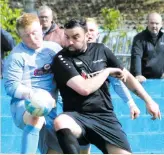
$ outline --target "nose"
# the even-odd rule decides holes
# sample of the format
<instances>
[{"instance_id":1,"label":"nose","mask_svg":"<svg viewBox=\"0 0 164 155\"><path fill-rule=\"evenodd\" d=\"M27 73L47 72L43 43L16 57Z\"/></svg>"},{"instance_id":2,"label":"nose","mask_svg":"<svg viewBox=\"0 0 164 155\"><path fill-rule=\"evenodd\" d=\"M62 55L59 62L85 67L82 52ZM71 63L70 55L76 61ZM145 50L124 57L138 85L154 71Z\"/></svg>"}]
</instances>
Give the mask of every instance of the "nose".
<instances>
[{"instance_id":1,"label":"nose","mask_svg":"<svg viewBox=\"0 0 164 155\"><path fill-rule=\"evenodd\" d=\"M33 34L29 34L29 39L32 41L34 41L36 36Z\"/></svg>"},{"instance_id":2,"label":"nose","mask_svg":"<svg viewBox=\"0 0 164 155\"><path fill-rule=\"evenodd\" d=\"M68 44L71 45L73 45L74 44L72 40L68 40Z\"/></svg>"}]
</instances>

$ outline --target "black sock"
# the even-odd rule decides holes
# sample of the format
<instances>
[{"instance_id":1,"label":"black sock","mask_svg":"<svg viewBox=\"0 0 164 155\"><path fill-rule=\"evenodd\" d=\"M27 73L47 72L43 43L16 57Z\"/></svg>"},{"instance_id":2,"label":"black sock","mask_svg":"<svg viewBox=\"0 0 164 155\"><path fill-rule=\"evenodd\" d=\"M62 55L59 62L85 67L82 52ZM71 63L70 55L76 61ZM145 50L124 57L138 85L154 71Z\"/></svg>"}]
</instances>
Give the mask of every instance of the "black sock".
<instances>
[{"instance_id":1,"label":"black sock","mask_svg":"<svg viewBox=\"0 0 164 155\"><path fill-rule=\"evenodd\" d=\"M79 154L80 152L80 147L76 137L72 134L71 130L67 128L63 128L65 129L61 129L56 132L59 143L61 147L61 150L62 148L64 154Z\"/></svg>"}]
</instances>

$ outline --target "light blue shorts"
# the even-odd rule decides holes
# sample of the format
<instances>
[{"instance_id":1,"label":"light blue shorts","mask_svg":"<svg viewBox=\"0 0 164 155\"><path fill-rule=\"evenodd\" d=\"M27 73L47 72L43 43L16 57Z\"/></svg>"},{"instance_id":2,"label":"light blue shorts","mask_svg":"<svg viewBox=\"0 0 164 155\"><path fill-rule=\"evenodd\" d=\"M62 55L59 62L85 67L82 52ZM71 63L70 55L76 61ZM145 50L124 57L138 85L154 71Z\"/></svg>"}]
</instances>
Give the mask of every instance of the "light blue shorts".
<instances>
[{"instance_id":1,"label":"light blue shorts","mask_svg":"<svg viewBox=\"0 0 164 155\"><path fill-rule=\"evenodd\" d=\"M39 141L38 147L40 151L40 153L45 154L47 153L48 149L49 148L56 151L57 152L61 154L62 152L62 151L59 145L55 132L54 133L53 120L55 119L56 115L56 109L53 109L48 116L45 117L46 122L43 126L43 127L40 132ZM17 99L13 98L10 105L11 113L14 122L17 127L22 129L23 130L25 126L25 124L23 120L23 116L26 110L24 102L24 100Z\"/></svg>"}]
</instances>

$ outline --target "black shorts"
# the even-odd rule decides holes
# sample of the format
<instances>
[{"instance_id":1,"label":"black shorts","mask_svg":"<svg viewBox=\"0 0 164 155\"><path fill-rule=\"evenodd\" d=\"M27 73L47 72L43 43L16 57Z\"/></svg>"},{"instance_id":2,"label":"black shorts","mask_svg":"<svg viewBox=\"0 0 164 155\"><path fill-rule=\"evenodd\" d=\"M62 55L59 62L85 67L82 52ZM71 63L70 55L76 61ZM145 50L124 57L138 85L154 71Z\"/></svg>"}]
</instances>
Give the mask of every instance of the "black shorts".
<instances>
[{"instance_id":1,"label":"black shorts","mask_svg":"<svg viewBox=\"0 0 164 155\"><path fill-rule=\"evenodd\" d=\"M69 112L64 112L64 114L66 114L73 118L82 129L82 136L78 139L80 144L83 145L87 144L88 143L94 144L97 147L104 153L108 153L106 148L106 144L112 144L123 149L128 151L131 152L131 149L127 139L127 137L123 130L121 125L116 117L116 116L113 112L105 113L87 113Z\"/></svg>"}]
</instances>

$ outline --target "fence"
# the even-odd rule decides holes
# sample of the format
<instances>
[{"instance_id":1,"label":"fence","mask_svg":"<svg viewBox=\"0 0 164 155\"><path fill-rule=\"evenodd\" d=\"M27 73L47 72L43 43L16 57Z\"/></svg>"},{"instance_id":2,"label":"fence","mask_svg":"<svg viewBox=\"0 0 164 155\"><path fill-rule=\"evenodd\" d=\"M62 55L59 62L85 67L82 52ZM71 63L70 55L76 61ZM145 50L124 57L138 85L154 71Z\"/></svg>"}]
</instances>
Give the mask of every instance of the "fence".
<instances>
[{"instance_id":1,"label":"fence","mask_svg":"<svg viewBox=\"0 0 164 155\"><path fill-rule=\"evenodd\" d=\"M121 61L125 68L130 69L131 52L131 50L133 39L137 32L133 30L129 31L130 30L117 30L119 31L112 32L109 34L106 32L101 32L98 39L98 42L103 42L104 38L106 38L105 41L106 39L105 45L109 47L113 52L116 57Z\"/></svg>"}]
</instances>

